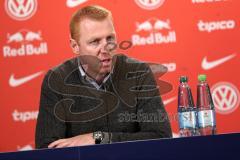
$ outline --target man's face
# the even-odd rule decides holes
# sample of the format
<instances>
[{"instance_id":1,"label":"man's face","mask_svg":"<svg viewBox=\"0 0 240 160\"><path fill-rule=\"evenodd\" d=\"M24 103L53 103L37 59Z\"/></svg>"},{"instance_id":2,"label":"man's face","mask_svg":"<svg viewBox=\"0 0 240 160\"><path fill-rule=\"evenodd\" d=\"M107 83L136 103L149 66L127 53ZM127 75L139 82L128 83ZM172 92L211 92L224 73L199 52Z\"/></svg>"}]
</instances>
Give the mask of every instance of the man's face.
<instances>
[{"instance_id":1,"label":"man's face","mask_svg":"<svg viewBox=\"0 0 240 160\"><path fill-rule=\"evenodd\" d=\"M110 72L112 67L113 57L114 53L114 50L108 50L109 46L113 45L113 43L116 43L116 36L113 24L111 18L107 17L106 19L99 21L86 18L81 21L79 25L80 33L78 39L79 51L79 55L83 57L81 63L87 64L87 70L91 72L103 75Z\"/></svg>"}]
</instances>

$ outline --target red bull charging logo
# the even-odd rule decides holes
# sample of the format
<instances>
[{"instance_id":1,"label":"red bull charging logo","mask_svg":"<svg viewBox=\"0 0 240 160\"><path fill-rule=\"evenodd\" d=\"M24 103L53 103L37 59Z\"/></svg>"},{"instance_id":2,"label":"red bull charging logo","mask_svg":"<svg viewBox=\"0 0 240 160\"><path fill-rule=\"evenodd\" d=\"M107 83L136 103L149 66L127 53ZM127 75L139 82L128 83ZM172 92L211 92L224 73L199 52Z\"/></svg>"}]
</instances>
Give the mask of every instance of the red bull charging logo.
<instances>
[{"instance_id":1,"label":"red bull charging logo","mask_svg":"<svg viewBox=\"0 0 240 160\"><path fill-rule=\"evenodd\" d=\"M20 30L20 31L13 33L7 33L6 40L7 38L6 43L8 45L3 46L3 57L10 57L23 56L34 55L47 54L48 50L47 43L45 42L43 42L41 31L33 32L35 31L24 30Z\"/></svg>"},{"instance_id":2,"label":"red bull charging logo","mask_svg":"<svg viewBox=\"0 0 240 160\"><path fill-rule=\"evenodd\" d=\"M171 28L169 19L165 20L161 20L156 18L152 18L148 20L141 23L137 22L136 25L136 34L132 35L132 41L133 45L147 45L156 44L171 43L175 43L176 41L176 35L175 31ZM141 36L143 32L148 33L149 33L148 36Z\"/></svg>"}]
</instances>

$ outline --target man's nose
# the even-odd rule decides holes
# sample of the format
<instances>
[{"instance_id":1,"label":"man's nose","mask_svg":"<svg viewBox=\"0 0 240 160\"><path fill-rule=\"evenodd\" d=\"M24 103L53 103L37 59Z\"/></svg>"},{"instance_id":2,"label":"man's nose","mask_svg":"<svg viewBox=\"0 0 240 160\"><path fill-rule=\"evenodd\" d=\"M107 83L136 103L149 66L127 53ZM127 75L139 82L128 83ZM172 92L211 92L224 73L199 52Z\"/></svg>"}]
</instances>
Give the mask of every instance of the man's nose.
<instances>
[{"instance_id":1,"label":"man's nose","mask_svg":"<svg viewBox=\"0 0 240 160\"><path fill-rule=\"evenodd\" d=\"M103 40L100 47L100 52L103 53L107 53L108 52L107 48L108 42L105 40Z\"/></svg>"},{"instance_id":2,"label":"man's nose","mask_svg":"<svg viewBox=\"0 0 240 160\"><path fill-rule=\"evenodd\" d=\"M111 41L111 42L106 40L102 43L101 48L101 52L104 53L108 53L115 49L116 49L117 44L116 43Z\"/></svg>"}]
</instances>

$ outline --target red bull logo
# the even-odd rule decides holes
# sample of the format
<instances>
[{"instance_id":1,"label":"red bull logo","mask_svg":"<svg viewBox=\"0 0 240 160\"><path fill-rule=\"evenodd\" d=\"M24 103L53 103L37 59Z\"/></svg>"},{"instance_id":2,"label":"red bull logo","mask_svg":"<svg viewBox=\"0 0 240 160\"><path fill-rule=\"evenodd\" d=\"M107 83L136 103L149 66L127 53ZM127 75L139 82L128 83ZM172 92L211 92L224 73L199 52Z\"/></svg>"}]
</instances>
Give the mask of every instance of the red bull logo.
<instances>
[{"instance_id":1,"label":"red bull logo","mask_svg":"<svg viewBox=\"0 0 240 160\"><path fill-rule=\"evenodd\" d=\"M171 29L170 25L170 21L168 20L165 21L156 19L154 24L151 23L150 20L148 20L142 23L137 22L136 25L136 32L145 31L149 31L158 30L169 29L167 30Z\"/></svg>"},{"instance_id":2,"label":"red bull logo","mask_svg":"<svg viewBox=\"0 0 240 160\"><path fill-rule=\"evenodd\" d=\"M25 36L20 32L18 32L11 34L8 33L7 36L7 43L18 42L28 41L32 41L36 40L41 41L42 39L40 31L38 32L36 32L28 31Z\"/></svg>"},{"instance_id":3,"label":"red bull logo","mask_svg":"<svg viewBox=\"0 0 240 160\"><path fill-rule=\"evenodd\" d=\"M46 42L43 42L43 39L40 31L36 32L27 30L23 30L13 33L8 33L7 35L7 39L6 43L9 45L3 46L3 56L6 57L26 56L32 55L36 55L47 54L48 52L48 47Z\"/></svg>"},{"instance_id":4,"label":"red bull logo","mask_svg":"<svg viewBox=\"0 0 240 160\"><path fill-rule=\"evenodd\" d=\"M136 32L145 31L151 31L153 29L152 25L149 21L145 21L147 22L139 23L137 21L137 27Z\"/></svg>"},{"instance_id":5,"label":"red bull logo","mask_svg":"<svg viewBox=\"0 0 240 160\"><path fill-rule=\"evenodd\" d=\"M133 45L149 45L154 44L171 43L175 43L176 41L176 35L175 31L171 29L170 22L170 20L161 20L156 18L152 18L148 20L141 23L137 22L136 25L136 32L139 34L136 34L132 35L132 41ZM143 37L139 35L140 33L138 32L150 32L149 36L145 37ZM162 31L163 33L159 32Z\"/></svg>"},{"instance_id":6,"label":"red bull logo","mask_svg":"<svg viewBox=\"0 0 240 160\"><path fill-rule=\"evenodd\" d=\"M170 26L170 22L168 19L167 21L157 20L154 25L154 29L158 30L167 29L171 29Z\"/></svg>"},{"instance_id":7,"label":"red bull logo","mask_svg":"<svg viewBox=\"0 0 240 160\"><path fill-rule=\"evenodd\" d=\"M41 34L39 31L38 33L32 32L31 31L27 33L25 39L27 41L32 41L37 40L41 41L42 40L41 35Z\"/></svg>"},{"instance_id":8,"label":"red bull logo","mask_svg":"<svg viewBox=\"0 0 240 160\"><path fill-rule=\"evenodd\" d=\"M19 32L13 34L12 35L8 34L7 36L8 40L7 43L16 42L20 42L24 40L24 39L23 35Z\"/></svg>"}]
</instances>

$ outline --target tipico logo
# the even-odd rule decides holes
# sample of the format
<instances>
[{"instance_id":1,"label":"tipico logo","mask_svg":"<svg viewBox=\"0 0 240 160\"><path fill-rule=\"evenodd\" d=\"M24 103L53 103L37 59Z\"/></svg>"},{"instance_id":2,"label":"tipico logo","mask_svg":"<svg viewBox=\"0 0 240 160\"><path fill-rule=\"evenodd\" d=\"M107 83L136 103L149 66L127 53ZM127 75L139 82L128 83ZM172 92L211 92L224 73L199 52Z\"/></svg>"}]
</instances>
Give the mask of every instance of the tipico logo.
<instances>
[{"instance_id":1,"label":"tipico logo","mask_svg":"<svg viewBox=\"0 0 240 160\"><path fill-rule=\"evenodd\" d=\"M240 98L239 90L232 84L228 82L221 82L216 84L211 88L212 94L212 96L214 103L216 111L221 114L228 114L233 112L238 108L240 104L240 101L239 96Z\"/></svg>"},{"instance_id":2,"label":"tipico logo","mask_svg":"<svg viewBox=\"0 0 240 160\"><path fill-rule=\"evenodd\" d=\"M205 22L201 20L200 20L197 25L200 32L201 30L203 33L203 31L207 32L211 33L210 32L218 30L227 30L234 29L235 27L235 21L233 20L229 20L215 21Z\"/></svg>"},{"instance_id":3,"label":"tipico logo","mask_svg":"<svg viewBox=\"0 0 240 160\"><path fill-rule=\"evenodd\" d=\"M196 4L199 3L208 3L217 2L228 1L226 0L192 0L192 3Z\"/></svg>"},{"instance_id":4,"label":"tipico logo","mask_svg":"<svg viewBox=\"0 0 240 160\"><path fill-rule=\"evenodd\" d=\"M23 21L21 20L26 20L32 17L35 13L37 9L37 0L5 0L5 9L8 15L12 18L16 20Z\"/></svg>"},{"instance_id":5,"label":"tipico logo","mask_svg":"<svg viewBox=\"0 0 240 160\"><path fill-rule=\"evenodd\" d=\"M25 122L23 123L27 122L25 121L36 120L38 116L38 111L31 111L19 112L18 110L14 110L12 114L13 120L17 122Z\"/></svg>"},{"instance_id":6,"label":"tipico logo","mask_svg":"<svg viewBox=\"0 0 240 160\"><path fill-rule=\"evenodd\" d=\"M165 0L135 0L136 4L140 7L147 10L153 10L159 8L162 4L163 6L163 4Z\"/></svg>"},{"instance_id":7,"label":"tipico logo","mask_svg":"<svg viewBox=\"0 0 240 160\"><path fill-rule=\"evenodd\" d=\"M39 55L48 53L48 47L46 42L44 42L42 36L41 31L32 31L24 29L14 33L7 33L6 39L6 44L7 45L3 46L3 57L5 58L9 57L24 56Z\"/></svg>"},{"instance_id":8,"label":"tipico logo","mask_svg":"<svg viewBox=\"0 0 240 160\"><path fill-rule=\"evenodd\" d=\"M133 45L149 45L156 44L171 43L175 43L176 41L176 32L172 29L170 24L170 20L161 20L156 18L152 18L148 20L140 23L138 21L136 24L136 34L133 34L132 37L132 41ZM140 36L145 32L146 34L146 32L148 33L147 36Z\"/></svg>"}]
</instances>

